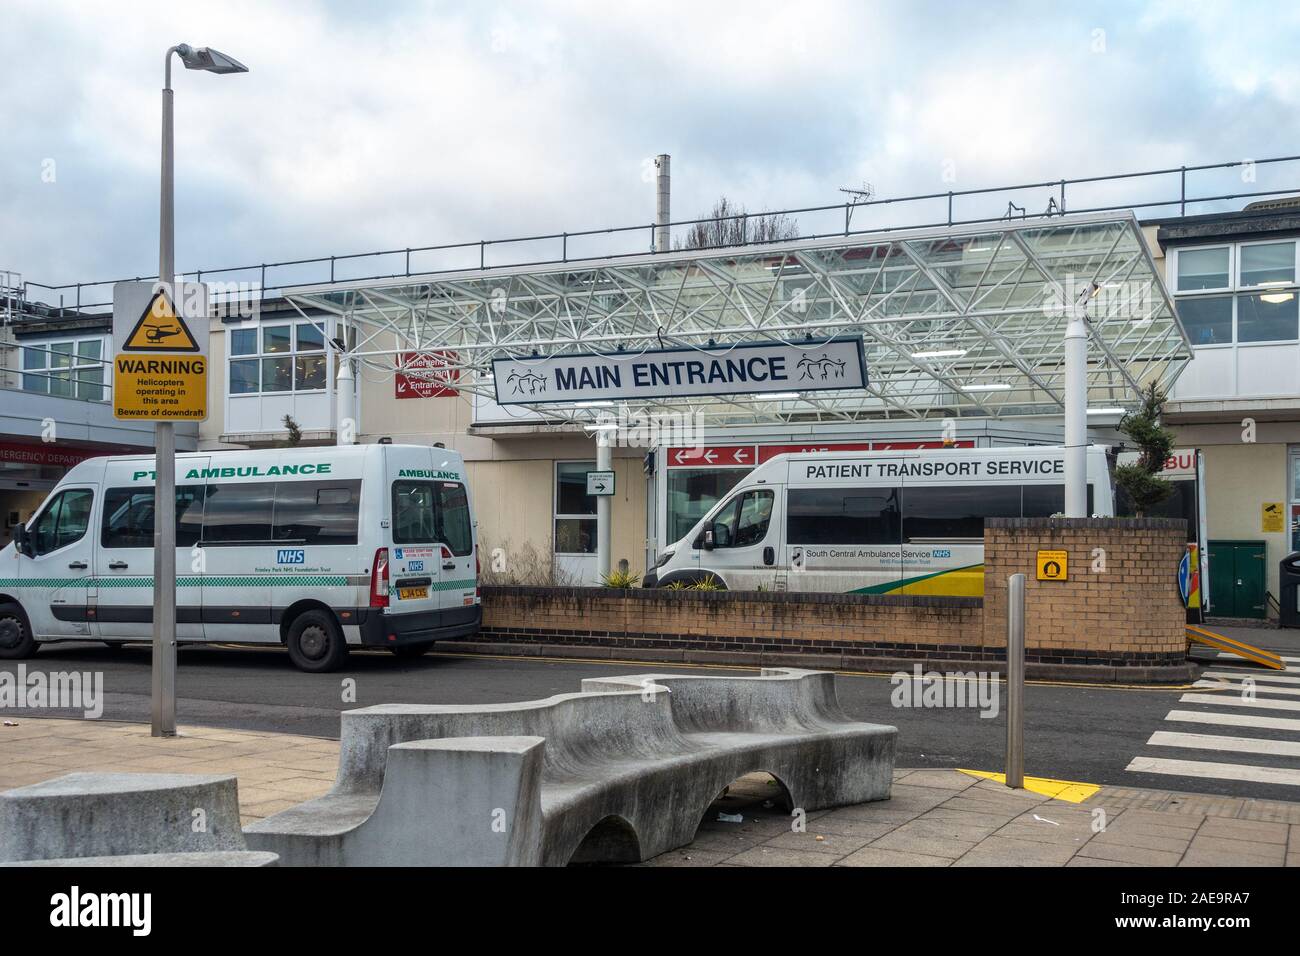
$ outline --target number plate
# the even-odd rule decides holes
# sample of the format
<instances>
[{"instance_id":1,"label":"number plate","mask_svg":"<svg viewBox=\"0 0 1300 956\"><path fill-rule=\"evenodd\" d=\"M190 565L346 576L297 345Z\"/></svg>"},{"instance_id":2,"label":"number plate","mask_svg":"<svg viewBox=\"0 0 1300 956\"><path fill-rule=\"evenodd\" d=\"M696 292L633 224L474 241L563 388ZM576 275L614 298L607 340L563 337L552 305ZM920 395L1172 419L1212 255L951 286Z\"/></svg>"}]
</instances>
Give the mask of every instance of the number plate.
<instances>
[{"instance_id":1,"label":"number plate","mask_svg":"<svg viewBox=\"0 0 1300 956\"><path fill-rule=\"evenodd\" d=\"M427 599L429 594L429 590L427 586L415 587L399 588L398 592L400 600Z\"/></svg>"}]
</instances>

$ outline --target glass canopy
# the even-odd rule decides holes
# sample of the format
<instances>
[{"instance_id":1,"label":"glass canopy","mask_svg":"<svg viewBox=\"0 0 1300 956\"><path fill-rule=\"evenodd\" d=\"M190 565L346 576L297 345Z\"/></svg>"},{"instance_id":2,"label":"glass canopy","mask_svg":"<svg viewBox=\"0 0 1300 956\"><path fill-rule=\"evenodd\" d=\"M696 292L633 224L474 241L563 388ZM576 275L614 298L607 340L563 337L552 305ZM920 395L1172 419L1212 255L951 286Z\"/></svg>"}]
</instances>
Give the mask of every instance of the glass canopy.
<instances>
[{"instance_id":1,"label":"glass canopy","mask_svg":"<svg viewBox=\"0 0 1300 956\"><path fill-rule=\"evenodd\" d=\"M1061 414L1064 382L1063 332L1072 309L1084 308L1089 328L1088 405L1111 408L1131 406L1148 381L1167 391L1193 353L1133 215L1105 214L1008 221L997 226L951 227L599 260L555 266L478 270L407 279L299 287L283 293L298 310L339 314L353 329L346 340L361 368L391 374L420 355L437 354L438 377L459 373L458 388L492 397L491 359L587 352L634 354L649 349L770 341L804 345L843 335L862 335L870 381L863 392L801 392L797 398L750 396L694 398L670 396L637 404L636 411L694 412L710 425ZM575 405L547 405L536 408L549 421L589 422L603 410Z\"/></svg>"}]
</instances>

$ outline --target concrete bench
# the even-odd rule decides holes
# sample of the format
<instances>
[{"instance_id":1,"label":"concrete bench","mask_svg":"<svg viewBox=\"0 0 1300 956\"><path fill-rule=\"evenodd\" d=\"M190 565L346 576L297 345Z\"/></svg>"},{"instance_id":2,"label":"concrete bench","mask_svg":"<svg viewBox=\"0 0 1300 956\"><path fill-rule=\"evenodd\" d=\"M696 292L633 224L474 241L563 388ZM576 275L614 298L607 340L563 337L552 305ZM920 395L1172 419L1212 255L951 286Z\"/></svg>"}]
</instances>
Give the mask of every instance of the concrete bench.
<instances>
[{"instance_id":1,"label":"concrete bench","mask_svg":"<svg viewBox=\"0 0 1300 956\"><path fill-rule=\"evenodd\" d=\"M649 674L583 681L583 692L526 702L478 706L382 705L343 713L339 773L331 793L252 824L245 832L249 848L277 853L287 865L562 865L572 862L635 862L691 842L708 805L731 783L748 772L767 771L780 783L778 798L790 809L810 810L889 798L896 728L851 721L838 707L832 673L771 668L757 677L716 677Z\"/></svg>"},{"instance_id":2,"label":"concrete bench","mask_svg":"<svg viewBox=\"0 0 1300 956\"><path fill-rule=\"evenodd\" d=\"M248 855L240 824L236 777L217 775L76 772L40 783L0 793L0 861L22 865L44 860L46 865L141 865L135 860L142 855L184 859L197 855L211 855L210 865L266 865L265 854Z\"/></svg>"}]
</instances>

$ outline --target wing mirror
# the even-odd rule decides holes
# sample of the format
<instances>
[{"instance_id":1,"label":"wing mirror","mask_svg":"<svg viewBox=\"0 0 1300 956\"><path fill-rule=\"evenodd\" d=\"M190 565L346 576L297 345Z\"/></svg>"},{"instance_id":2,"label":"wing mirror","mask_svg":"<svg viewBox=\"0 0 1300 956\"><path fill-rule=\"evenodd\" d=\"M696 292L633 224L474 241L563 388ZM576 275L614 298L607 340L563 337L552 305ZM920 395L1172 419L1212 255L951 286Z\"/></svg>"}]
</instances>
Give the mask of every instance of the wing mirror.
<instances>
[{"instance_id":1,"label":"wing mirror","mask_svg":"<svg viewBox=\"0 0 1300 956\"><path fill-rule=\"evenodd\" d=\"M714 541L714 533L712 529L704 531L702 545L703 549L708 550L713 550L715 546Z\"/></svg>"},{"instance_id":2,"label":"wing mirror","mask_svg":"<svg viewBox=\"0 0 1300 956\"><path fill-rule=\"evenodd\" d=\"M20 522L12 529L12 539L15 546L15 550L20 554L32 557L33 552L27 528L25 523Z\"/></svg>"}]
</instances>

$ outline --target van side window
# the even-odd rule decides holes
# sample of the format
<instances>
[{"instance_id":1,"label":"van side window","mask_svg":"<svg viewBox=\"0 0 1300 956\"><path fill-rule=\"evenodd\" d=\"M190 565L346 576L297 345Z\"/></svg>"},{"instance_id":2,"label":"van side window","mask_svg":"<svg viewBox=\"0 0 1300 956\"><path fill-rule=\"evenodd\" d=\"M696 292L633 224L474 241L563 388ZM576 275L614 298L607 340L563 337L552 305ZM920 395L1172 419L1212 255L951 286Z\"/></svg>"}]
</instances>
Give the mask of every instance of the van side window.
<instances>
[{"instance_id":1,"label":"van side window","mask_svg":"<svg viewBox=\"0 0 1300 956\"><path fill-rule=\"evenodd\" d=\"M393 541L397 544L420 543L433 543L436 539L433 485L427 482L400 481L393 484Z\"/></svg>"},{"instance_id":2,"label":"van side window","mask_svg":"<svg viewBox=\"0 0 1300 956\"><path fill-rule=\"evenodd\" d=\"M728 502L714 518L711 524L716 548L743 547L758 544L766 538L775 494L769 489L747 491Z\"/></svg>"},{"instance_id":3,"label":"van side window","mask_svg":"<svg viewBox=\"0 0 1300 956\"><path fill-rule=\"evenodd\" d=\"M788 490L787 535L789 544L834 544L857 545L881 544L898 545L900 541L900 517L899 490L895 488L792 488Z\"/></svg>"},{"instance_id":4,"label":"van side window","mask_svg":"<svg viewBox=\"0 0 1300 956\"><path fill-rule=\"evenodd\" d=\"M104 548L152 548L154 529L154 488L112 488L105 491L103 516L101 523L101 543ZM200 540L205 486L189 485L176 487L176 547L192 547Z\"/></svg>"},{"instance_id":5,"label":"van side window","mask_svg":"<svg viewBox=\"0 0 1300 956\"><path fill-rule=\"evenodd\" d=\"M466 556L473 551L472 521L465 487L461 483L440 481L435 484L436 495L435 508L437 539L448 546L455 556Z\"/></svg>"},{"instance_id":6,"label":"van side window","mask_svg":"<svg viewBox=\"0 0 1300 956\"><path fill-rule=\"evenodd\" d=\"M342 480L338 481L282 481L276 485L273 526L273 536L276 541L298 541L315 545L348 545L357 544L361 480Z\"/></svg>"},{"instance_id":7,"label":"van side window","mask_svg":"<svg viewBox=\"0 0 1300 956\"><path fill-rule=\"evenodd\" d=\"M903 487L902 530L904 543L928 539L941 540L964 539L982 541L984 517L1017 517L1021 515L1021 487L1016 485L963 485L937 486Z\"/></svg>"},{"instance_id":8,"label":"van side window","mask_svg":"<svg viewBox=\"0 0 1300 956\"><path fill-rule=\"evenodd\" d=\"M39 556L62 548L83 538L87 530L93 501L93 492L88 489L68 489L56 495L37 519L32 532L34 554Z\"/></svg>"},{"instance_id":9,"label":"van side window","mask_svg":"<svg viewBox=\"0 0 1300 956\"><path fill-rule=\"evenodd\" d=\"M276 482L229 482L207 486L203 530L204 544L231 544L257 542L268 542L272 540L272 521Z\"/></svg>"}]
</instances>

